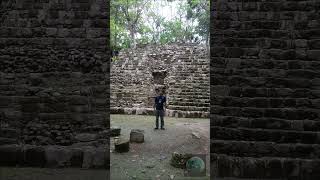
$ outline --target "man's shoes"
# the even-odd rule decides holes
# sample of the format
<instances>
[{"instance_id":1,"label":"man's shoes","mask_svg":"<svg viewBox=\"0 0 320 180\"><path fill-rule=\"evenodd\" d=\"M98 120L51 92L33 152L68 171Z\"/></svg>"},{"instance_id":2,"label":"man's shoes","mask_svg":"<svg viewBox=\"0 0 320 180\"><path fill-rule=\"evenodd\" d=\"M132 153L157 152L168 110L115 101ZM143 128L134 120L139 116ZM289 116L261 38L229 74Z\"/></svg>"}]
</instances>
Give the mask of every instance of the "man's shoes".
<instances>
[{"instance_id":1,"label":"man's shoes","mask_svg":"<svg viewBox=\"0 0 320 180\"><path fill-rule=\"evenodd\" d=\"M160 128L155 127L157 128L154 128L154 130L158 130Z\"/></svg>"},{"instance_id":2,"label":"man's shoes","mask_svg":"<svg viewBox=\"0 0 320 180\"><path fill-rule=\"evenodd\" d=\"M164 126L163 128L162 126L161 130L165 130Z\"/></svg>"}]
</instances>

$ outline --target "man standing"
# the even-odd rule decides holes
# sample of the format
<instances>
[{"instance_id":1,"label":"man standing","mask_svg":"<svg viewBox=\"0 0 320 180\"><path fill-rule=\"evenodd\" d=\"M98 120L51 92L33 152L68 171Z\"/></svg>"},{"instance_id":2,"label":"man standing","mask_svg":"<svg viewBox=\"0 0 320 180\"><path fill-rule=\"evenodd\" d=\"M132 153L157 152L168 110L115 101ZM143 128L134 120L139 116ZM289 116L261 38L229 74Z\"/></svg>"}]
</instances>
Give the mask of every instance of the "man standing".
<instances>
[{"instance_id":1,"label":"man standing","mask_svg":"<svg viewBox=\"0 0 320 180\"><path fill-rule=\"evenodd\" d=\"M159 129L159 118L160 116L161 124L161 128L162 130L166 129L164 127L164 115L166 103L166 98L167 97L163 96L163 92L161 90L159 95L159 90L157 90L157 95L158 95L155 99L154 107L156 116L156 127L153 129Z\"/></svg>"}]
</instances>

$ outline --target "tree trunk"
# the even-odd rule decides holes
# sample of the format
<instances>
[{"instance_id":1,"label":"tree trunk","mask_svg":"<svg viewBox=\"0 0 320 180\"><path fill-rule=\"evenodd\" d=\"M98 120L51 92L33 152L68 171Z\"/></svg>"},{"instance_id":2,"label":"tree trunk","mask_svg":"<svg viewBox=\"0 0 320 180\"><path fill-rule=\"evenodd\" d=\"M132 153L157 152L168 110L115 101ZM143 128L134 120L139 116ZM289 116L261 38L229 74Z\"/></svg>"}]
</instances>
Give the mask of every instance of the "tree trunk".
<instances>
[{"instance_id":1,"label":"tree trunk","mask_svg":"<svg viewBox=\"0 0 320 180\"><path fill-rule=\"evenodd\" d=\"M130 28L130 33L131 41L131 45L129 45L133 48L136 48L136 44L135 33L133 29L134 28Z\"/></svg>"}]
</instances>

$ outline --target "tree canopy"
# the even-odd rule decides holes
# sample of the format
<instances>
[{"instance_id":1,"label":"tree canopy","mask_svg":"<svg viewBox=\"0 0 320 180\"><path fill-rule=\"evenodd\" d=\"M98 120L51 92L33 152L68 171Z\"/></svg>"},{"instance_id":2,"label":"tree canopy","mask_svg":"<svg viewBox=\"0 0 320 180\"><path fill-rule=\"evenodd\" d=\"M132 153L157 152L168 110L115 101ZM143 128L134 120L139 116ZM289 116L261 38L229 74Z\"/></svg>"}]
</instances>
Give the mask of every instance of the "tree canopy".
<instances>
[{"instance_id":1,"label":"tree canopy","mask_svg":"<svg viewBox=\"0 0 320 180\"><path fill-rule=\"evenodd\" d=\"M111 0L111 18L110 22L111 34L111 45L113 50L118 50L126 48L136 47L137 45L154 44L164 44L178 42L208 43L209 35L209 0Z\"/></svg>"}]
</instances>

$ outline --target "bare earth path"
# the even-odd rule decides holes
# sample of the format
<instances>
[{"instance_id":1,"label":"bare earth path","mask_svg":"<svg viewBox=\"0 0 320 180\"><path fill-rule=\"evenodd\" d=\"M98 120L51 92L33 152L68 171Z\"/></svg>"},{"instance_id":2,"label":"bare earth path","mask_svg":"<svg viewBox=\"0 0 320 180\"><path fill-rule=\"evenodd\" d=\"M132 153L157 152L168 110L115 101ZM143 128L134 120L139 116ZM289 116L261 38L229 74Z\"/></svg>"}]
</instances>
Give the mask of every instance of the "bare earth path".
<instances>
[{"instance_id":1,"label":"bare earth path","mask_svg":"<svg viewBox=\"0 0 320 180\"><path fill-rule=\"evenodd\" d=\"M114 152L114 139L111 137L111 179L117 179L121 180L130 179L170 179L170 175L174 175L174 179L207 179L205 178L186 178L182 169L172 167L169 163L173 152L200 154L208 154L209 150L209 128L210 124L209 119L176 118L165 117L165 126L166 130L154 130L155 122L155 116L116 115L111 115L111 126L117 126L121 127L121 138L129 139L130 129L141 129L145 131L145 142L141 144L130 143L130 152L126 153L118 153ZM207 163L207 176L209 174L209 164ZM207 156L207 162L209 161L209 156ZM192 135L193 132L196 136Z\"/></svg>"}]
</instances>

